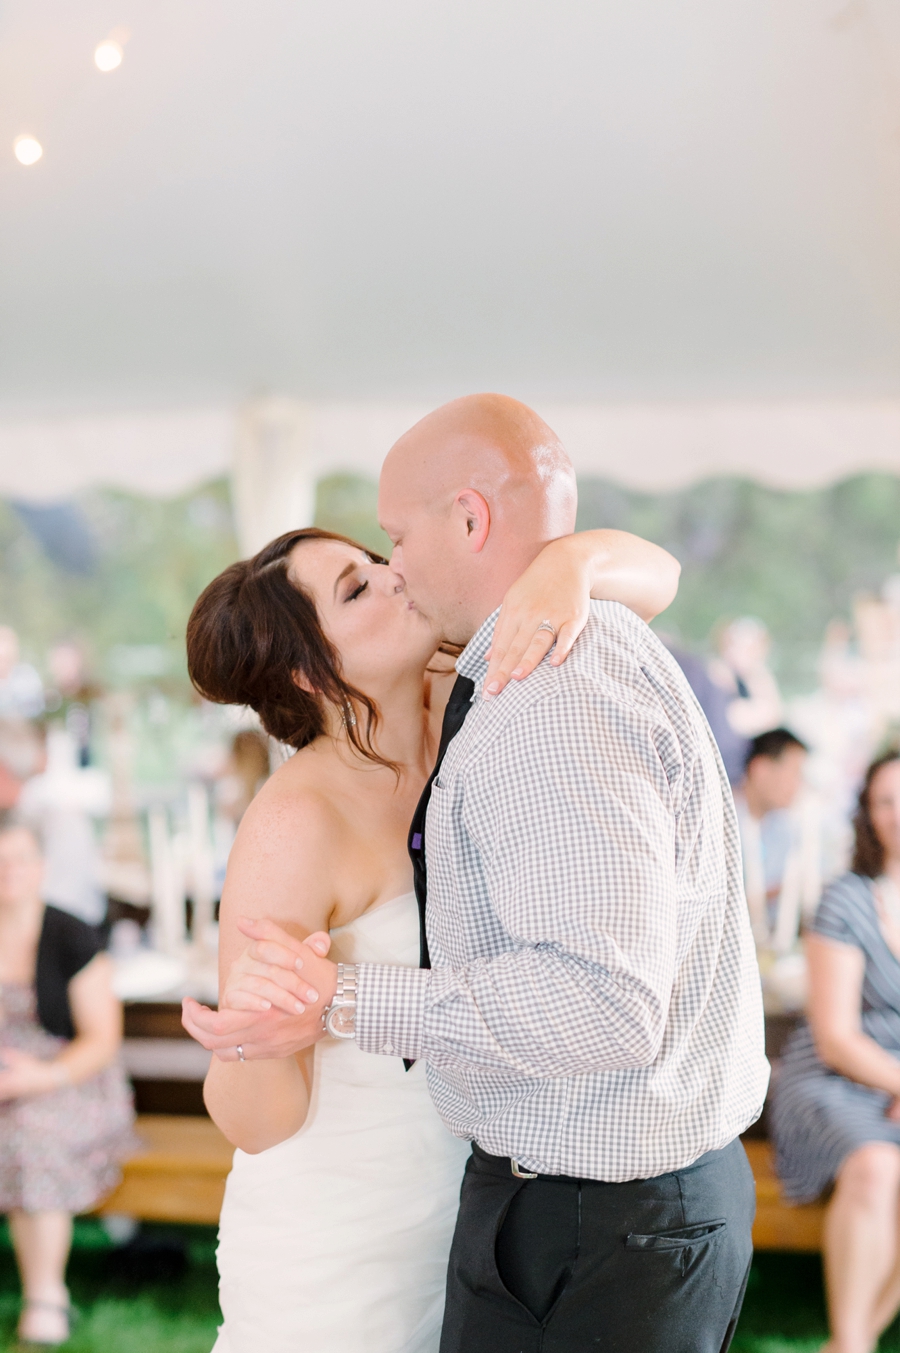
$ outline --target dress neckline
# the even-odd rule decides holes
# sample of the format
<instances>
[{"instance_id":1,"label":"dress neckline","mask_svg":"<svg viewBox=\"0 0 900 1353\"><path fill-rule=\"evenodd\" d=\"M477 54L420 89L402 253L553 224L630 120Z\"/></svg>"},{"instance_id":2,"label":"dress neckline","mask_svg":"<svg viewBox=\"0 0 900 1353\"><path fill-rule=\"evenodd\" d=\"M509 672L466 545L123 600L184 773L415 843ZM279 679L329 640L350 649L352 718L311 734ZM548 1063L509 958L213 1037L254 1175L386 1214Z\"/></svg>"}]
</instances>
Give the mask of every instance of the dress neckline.
<instances>
[{"instance_id":1,"label":"dress neckline","mask_svg":"<svg viewBox=\"0 0 900 1353\"><path fill-rule=\"evenodd\" d=\"M406 902L410 899L415 897L414 891L410 890L405 893L366 909L358 916L341 926L331 928L329 932L332 936L349 929L360 922L389 908L397 906L397 904Z\"/></svg>"}]
</instances>

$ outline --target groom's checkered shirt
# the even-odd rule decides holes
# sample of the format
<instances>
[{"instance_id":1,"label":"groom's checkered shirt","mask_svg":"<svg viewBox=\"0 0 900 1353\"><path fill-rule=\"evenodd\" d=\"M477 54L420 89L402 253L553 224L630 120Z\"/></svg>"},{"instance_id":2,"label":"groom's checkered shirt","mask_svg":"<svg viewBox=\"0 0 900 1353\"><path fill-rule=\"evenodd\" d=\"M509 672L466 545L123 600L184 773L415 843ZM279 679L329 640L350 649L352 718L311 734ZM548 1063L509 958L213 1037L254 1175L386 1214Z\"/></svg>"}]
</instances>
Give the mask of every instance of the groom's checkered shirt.
<instances>
[{"instance_id":1,"label":"groom's checkered shirt","mask_svg":"<svg viewBox=\"0 0 900 1353\"><path fill-rule=\"evenodd\" d=\"M496 616L485 622L456 665L477 687L472 709L448 750L433 790L427 818L428 932L432 971L362 964L359 971L357 1042L366 1051L425 1059L433 1101L450 1129L494 1154L516 1158L523 1169L614 1181L653 1176L683 1167L710 1149L723 1147L759 1115L767 1083L759 981L744 895L737 828L730 790L709 728L678 666L646 625L617 603L595 601L587 628L561 668L547 664L487 704L479 697Z\"/></svg>"}]
</instances>

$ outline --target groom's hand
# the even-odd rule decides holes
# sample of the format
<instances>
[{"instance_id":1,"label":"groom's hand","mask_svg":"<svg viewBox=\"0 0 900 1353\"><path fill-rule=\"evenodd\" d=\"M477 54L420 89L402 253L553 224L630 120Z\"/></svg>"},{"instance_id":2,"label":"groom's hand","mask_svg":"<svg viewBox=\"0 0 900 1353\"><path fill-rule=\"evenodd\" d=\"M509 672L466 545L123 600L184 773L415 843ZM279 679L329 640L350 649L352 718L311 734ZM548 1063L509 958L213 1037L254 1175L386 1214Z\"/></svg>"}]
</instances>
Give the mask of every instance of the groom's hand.
<instances>
[{"instance_id":1,"label":"groom's hand","mask_svg":"<svg viewBox=\"0 0 900 1353\"><path fill-rule=\"evenodd\" d=\"M337 966L325 958L331 938L323 932L311 935L302 943L271 921L240 919L238 928L253 941L232 967L225 984L217 1013L188 998L183 1002L183 1026L194 1038L224 1061L240 1060L239 1048L245 1060L290 1056L314 1043L324 1036L322 1013L333 1000L337 979Z\"/></svg>"},{"instance_id":2,"label":"groom's hand","mask_svg":"<svg viewBox=\"0 0 900 1353\"><path fill-rule=\"evenodd\" d=\"M249 1011L265 1011L273 1007L288 1015L303 1014L306 1008L324 1009L330 1003L336 984L336 965L326 960L331 942L328 932L315 932L301 942L271 920L239 918L238 930L252 941L231 967L220 995L219 1008Z\"/></svg>"}]
</instances>

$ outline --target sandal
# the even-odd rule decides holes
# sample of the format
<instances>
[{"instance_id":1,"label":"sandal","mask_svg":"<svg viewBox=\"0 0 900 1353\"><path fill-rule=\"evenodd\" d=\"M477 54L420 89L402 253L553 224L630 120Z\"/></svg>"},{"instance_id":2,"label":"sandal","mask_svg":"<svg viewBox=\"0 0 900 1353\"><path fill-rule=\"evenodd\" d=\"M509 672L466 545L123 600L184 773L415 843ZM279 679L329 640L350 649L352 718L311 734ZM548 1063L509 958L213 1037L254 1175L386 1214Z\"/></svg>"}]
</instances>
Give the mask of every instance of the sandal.
<instances>
[{"instance_id":1,"label":"sandal","mask_svg":"<svg viewBox=\"0 0 900 1353\"><path fill-rule=\"evenodd\" d=\"M30 1309L36 1310L41 1309L55 1312L64 1318L65 1326L65 1333L60 1339L37 1339L24 1337L19 1334L17 1347L22 1350L35 1350L59 1347L69 1340L74 1314L74 1310L71 1304L62 1304L38 1300L27 1300L23 1302L22 1311L23 1316Z\"/></svg>"}]
</instances>

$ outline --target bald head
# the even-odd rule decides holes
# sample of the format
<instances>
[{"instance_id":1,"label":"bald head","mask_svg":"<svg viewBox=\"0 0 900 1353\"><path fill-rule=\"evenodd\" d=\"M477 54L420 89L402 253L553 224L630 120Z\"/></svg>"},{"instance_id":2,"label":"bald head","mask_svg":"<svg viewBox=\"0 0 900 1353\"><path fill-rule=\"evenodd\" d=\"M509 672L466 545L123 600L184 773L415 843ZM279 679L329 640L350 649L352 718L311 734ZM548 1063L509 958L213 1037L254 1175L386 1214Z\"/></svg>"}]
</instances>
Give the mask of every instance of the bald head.
<instances>
[{"instance_id":1,"label":"bald head","mask_svg":"<svg viewBox=\"0 0 900 1353\"><path fill-rule=\"evenodd\" d=\"M500 602L506 590L548 541L573 531L577 501L574 471L562 444L545 422L530 408L504 395L484 394L457 399L428 415L401 437L388 454L381 475L378 516L396 546L391 564L404 577L411 599L442 624L447 638L464 643Z\"/></svg>"},{"instance_id":2,"label":"bald head","mask_svg":"<svg viewBox=\"0 0 900 1353\"><path fill-rule=\"evenodd\" d=\"M414 494L424 507L446 507L459 488L474 487L499 511L519 516L518 529L523 533L536 518L540 534L548 539L570 532L574 527L575 483L571 463L558 437L532 409L509 397L492 393L459 398L430 413L397 441L385 461L382 484L403 481L407 493Z\"/></svg>"}]
</instances>

